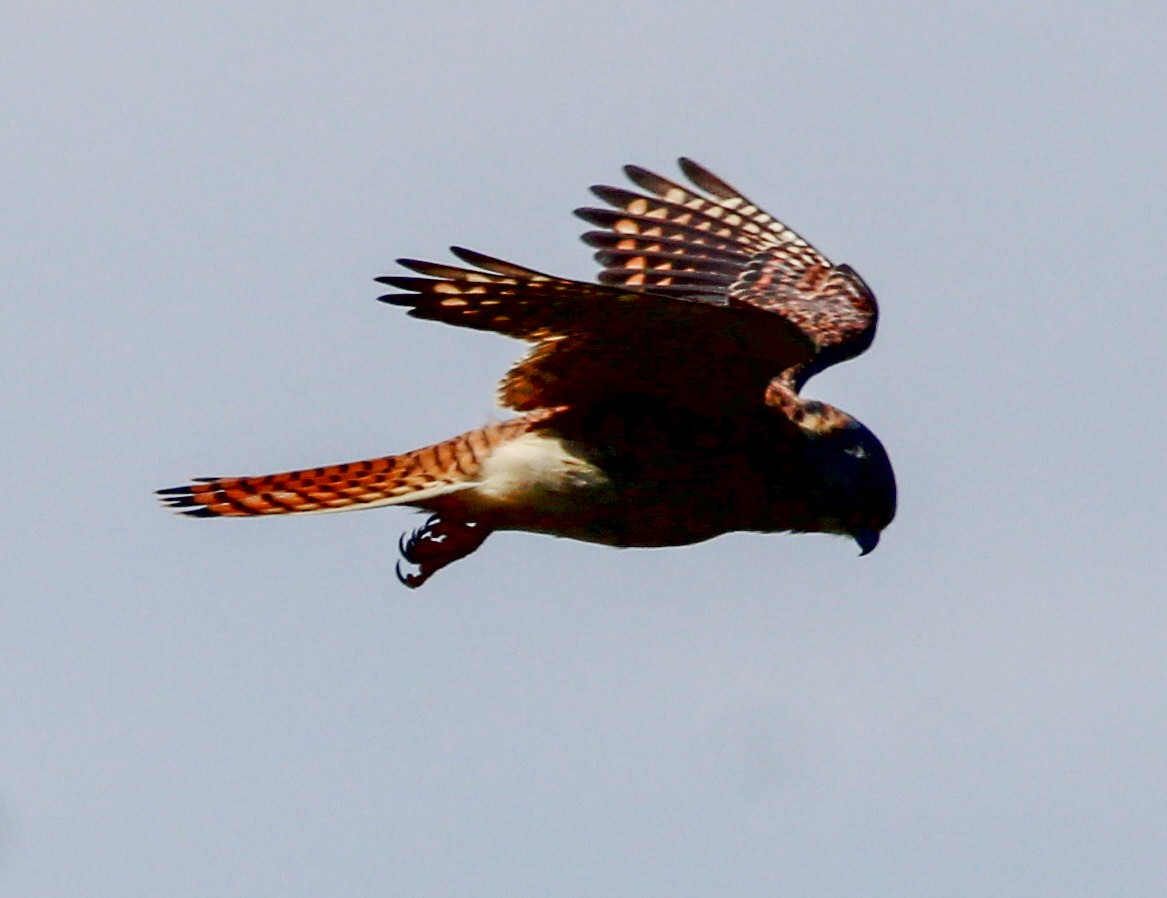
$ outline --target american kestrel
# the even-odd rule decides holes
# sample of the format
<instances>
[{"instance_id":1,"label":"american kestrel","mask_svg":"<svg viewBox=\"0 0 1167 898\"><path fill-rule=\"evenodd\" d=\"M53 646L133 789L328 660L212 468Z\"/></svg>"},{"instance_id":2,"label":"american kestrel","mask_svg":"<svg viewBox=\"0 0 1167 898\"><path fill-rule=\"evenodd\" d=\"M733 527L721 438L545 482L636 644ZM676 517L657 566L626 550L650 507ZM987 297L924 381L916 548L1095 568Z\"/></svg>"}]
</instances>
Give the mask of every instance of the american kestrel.
<instances>
[{"instance_id":1,"label":"american kestrel","mask_svg":"<svg viewBox=\"0 0 1167 898\"><path fill-rule=\"evenodd\" d=\"M192 484L159 491L165 502L191 516L225 517L324 512L404 504L430 513L427 523L399 543L410 570L397 573L406 586L418 587L439 569L473 552L495 530L523 530L621 547L661 547L696 543L730 531L821 532L851 536L866 555L896 512L896 486L890 461L878 438L848 413L799 394L813 373L865 351L876 333L877 305L873 293L852 268L833 264L806 241L703 167L683 158L679 165L693 186L684 186L633 165L623 170L643 193L607 186L592 189L610 208L582 208L575 213L597 228L582 235L602 267L597 284L560 278L458 247L451 250L467 267L407 259L398 262L418 275L377 278L398 291L379 298L420 318L504 334L533 343L531 351L506 374L499 387L500 404L522 414L412 452L338 465L253 477L203 478Z\"/></svg>"}]
</instances>

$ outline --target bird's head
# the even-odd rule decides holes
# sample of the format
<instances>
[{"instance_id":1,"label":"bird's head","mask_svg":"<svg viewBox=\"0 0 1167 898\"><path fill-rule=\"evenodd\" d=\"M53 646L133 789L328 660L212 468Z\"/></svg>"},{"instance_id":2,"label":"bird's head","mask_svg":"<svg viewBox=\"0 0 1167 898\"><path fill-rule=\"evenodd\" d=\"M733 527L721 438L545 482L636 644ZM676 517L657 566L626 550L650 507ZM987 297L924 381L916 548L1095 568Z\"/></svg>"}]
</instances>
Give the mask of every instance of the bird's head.
<instances>
[{"instance_id":1,"label":"bird's head","mask_svg":"<svg viewBox=\"0 0 1167 898\"><path fill-rule=\"evenodd\" d=\"M817 481L813 486L814 506L820 510L819 529L854 538L864 556L875 548L882 532L894 518L897 504L896 482L887 452L876 436L856 420L840 413L839 423L810 440L807 449L812 461L811 470L817 472Z\"/></svg>"}]
</instances>

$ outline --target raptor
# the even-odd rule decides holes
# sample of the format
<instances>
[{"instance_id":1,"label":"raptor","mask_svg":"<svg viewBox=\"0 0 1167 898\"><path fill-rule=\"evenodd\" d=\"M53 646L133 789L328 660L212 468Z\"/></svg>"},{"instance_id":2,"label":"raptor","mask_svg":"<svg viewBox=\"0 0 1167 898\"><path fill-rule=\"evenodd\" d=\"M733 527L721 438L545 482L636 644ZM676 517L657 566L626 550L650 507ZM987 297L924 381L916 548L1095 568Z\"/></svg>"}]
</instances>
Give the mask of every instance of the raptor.
<instances>
[{"instance_id":1,"label":"raptor","mask_svg":"<svg viewBox=\"0 0 1167 898\"><path fill-rule=\"evenodd\" d=\"M809 243L705 168L682 157L686 186L633 165L623 170L639 191L603 186L592 189L605 206L575 210L592 227L583 236L601 267L597 283L561 278L463 248L451 248L462 265L400 259L411 274L377 278L395 291L379 298L417 318L504 334L533 344L528 354L508 371L499 386L498 401L518 415L400 455L261 476L202 478L191 484L158 491L165 503L190 516L229 517L316 513L401 505L429 512L426 523L400 541L399 580L418 587L441 568L474 552L494 531L521 530L622 547L660 547L694 544L731 531L826 533L853 537L864 555L873 550L896 511L896 485L888 455L874 434L848 413L800 394L813 374L865 351L875 335L878 311L874 294L851 267L832 263Z\"/></svg>"}]
</instances>

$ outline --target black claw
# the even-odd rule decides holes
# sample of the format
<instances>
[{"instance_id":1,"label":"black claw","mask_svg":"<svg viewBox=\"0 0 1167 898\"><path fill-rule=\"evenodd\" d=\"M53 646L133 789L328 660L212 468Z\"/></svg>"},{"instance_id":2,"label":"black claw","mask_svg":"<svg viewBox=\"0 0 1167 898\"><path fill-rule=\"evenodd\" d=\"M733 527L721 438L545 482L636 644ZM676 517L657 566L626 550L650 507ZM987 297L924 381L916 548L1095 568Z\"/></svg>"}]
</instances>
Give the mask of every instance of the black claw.
<instances>
[{"instance_id":1,"label":"black claw","mask_svg":"<svg viewBox=\"0 0 1167 898\"><path fill-rule=\"evenodd\" d=\"M459 537L459 529L472 530L478 526L476 522L446 522L437 514L432 514L420 527L399 537L398 544L401 559L396 566L396 576L401 583L411 589L421 586L436 572L474 550L485 536L469 545ZM403 565L413 565L419 569L417 573L405 573Z\"/></svg>"},{"instance_id":2,"label":"black claw","mask_svg":"<svg viewBox=\"0 0 1167 898\"><path fill-rule=\"evenodd\" d=\"M402 585L412 589L420 585L417 575L407 574L403 573L401 560L396 563L395 571L397 578Z\"/></svg>"},{"instance_id":3,"label":"black claw","mask_svg":"<svg viewBox=\"0 0 1167 898\"><path fill-rule=\"evenodd\" d=\"M399 551L405 560L412 564L416 563L413 555L416 545L427 536L437 519L437 515L432 515L424 524L410 532L401 534L398 544Z\"/></svg>"}]
</instances>

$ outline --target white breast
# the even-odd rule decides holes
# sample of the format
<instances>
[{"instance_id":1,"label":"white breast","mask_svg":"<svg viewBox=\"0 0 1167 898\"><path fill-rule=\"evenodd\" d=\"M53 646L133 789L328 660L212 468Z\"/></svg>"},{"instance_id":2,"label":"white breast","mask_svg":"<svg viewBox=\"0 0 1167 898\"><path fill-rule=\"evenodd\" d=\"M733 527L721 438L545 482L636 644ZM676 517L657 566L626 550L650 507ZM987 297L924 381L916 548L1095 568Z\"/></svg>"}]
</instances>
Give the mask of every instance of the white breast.
<instances>
[{"instance_id":1,"label":"white breast","mask_svg":"<svg viewBox=\"0 0 1167 898\"><path fill-rule=\"evenodd\" d=\"M483 465L480 479L474 490L480 498L491 504L527 506L533 510L555 510L571 504L593 490L605 487L609 480L602 470L572 451L570 444L546 432L525 434L496 448Z\"/></svg>"}]
</instances>

